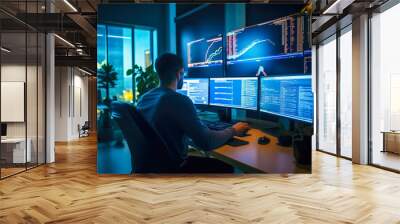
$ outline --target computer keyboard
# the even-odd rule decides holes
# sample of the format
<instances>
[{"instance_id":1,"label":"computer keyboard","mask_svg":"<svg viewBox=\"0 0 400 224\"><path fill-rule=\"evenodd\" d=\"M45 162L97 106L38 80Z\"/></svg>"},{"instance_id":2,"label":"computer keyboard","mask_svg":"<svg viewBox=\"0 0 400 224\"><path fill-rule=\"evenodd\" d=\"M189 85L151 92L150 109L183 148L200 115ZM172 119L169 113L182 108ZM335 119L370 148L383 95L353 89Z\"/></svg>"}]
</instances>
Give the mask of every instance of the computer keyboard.
<instances>
[{"instance_id":1,"label":"computer keyboard","mask_svg":"<svg viewBox=\"0 0 400 224\"><path fill-rule=\"evenodd\" d=\"M237 146L241 146L249 144L249 142L247 141L236 138L231 138L226 144L230 146L237 147Z\"/></svg>"},{"instance_id":2,"label":"computer keyboard","mask_svg":"<svg viewBox=\"0 0 400 224\"><path fill-rule=\"evenodd\" d=\"M219 121L217 121L201 120L203 124L207 126L209 129L214 130L223 130L232 126L235 123L231 123Z\"/></svg>"}]
</instances>

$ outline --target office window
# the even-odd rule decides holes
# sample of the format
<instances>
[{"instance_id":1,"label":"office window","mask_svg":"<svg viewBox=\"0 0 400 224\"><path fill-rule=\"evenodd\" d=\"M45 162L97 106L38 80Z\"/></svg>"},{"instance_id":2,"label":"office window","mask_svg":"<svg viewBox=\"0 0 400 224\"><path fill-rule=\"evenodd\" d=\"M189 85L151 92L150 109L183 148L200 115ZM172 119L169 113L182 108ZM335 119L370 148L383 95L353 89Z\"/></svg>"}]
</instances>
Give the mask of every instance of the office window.
<instances>
[{"instance_id":1,"label":"office window","mask_svg":"<svg viewBox=\"0 0 400 224\"><path fill-rule=\"evenodd\" d=\"M370 100L371 108L370 114L371 118L371 130L372 150L371 159L373 164L397 170L400 170L400 102L399 98L400 94L400 65L398 55L400 51L400 30L396 28L400 19L400 4L399 4L381 13L373 15L371 22L371 45L371 65L372 69L371 76L371 96Z\"/></svg>"},{"instance_id":2,"label":"office window","mask_svg":"<svg viewBox=\"0 0 400 224\"><path fill-rule=\"evenodd\" d=\"M154 59L157 57L157 32L155 29L129 26L119 26L104 24L98 24L97 45L97 60L98 69L101 69L101 64L106 62L112 66L117 74L117 79L115 82L115 87L110 87L110 99L113 101L118 101L134 103L135 81L134 76L126 73L128 70L133 68L135 64L140 66L144 69L148 66L153 64ZM110 141L103 138L104 129L105 119L109 114L106 113L107 105L105 101L107 91L103 88L98 88L98 114L97 121L99 129L98 136L99 141L98 144L99 152L106 151L108 156L104 157L104 153L99 153L98 160L98 173L112 173L114 169L118 170L121 164L130 164L130 157L129 150L125 141L122 136L122 132L116 124L111 124L112 130L113 141L117 142L110 145ZM118 165L112 167L103 165L109 161L108 155L112 155L118 161ZM130 166L123 166L122 171L127 173L131 170Z\"/></svg>"},{"instance_id":3,"label":"office window","mask_svg":"<svg viewBox=\"0 0 400 224\"><path fill-rule=\"evenodd\" d=\"M352 35L351 26L350 26L343 30L339 40L340 42L340 107L340 150L341 156L352 158Z\"/></svg>"},{"instance_id":4,"label":"office window","mask_svg":"<svg viewBox=\"0 0 400 224\"><path fill-rule=\"evenodd\" d=\"M108 61L114 68L118 75L115 88L110 88L110 99L133 103L133 85L135 82L132 75L127 75L127 70L132 68L134 64L141 66L144 70L148 66L153 64L153 62L157 56L157 32L155 29L145 28L138 28L115 26L110 25L98 24L97 43L97 65L98 69L101 69L101 65ZM99 89L99 102L103 101L106 93L104 89Z\"/></svg>"},{"instance_id":5,"label":"office window","mask_svg":"<svg viewBox=\"0 0 400 224\"><path fill-rule=\"evenodd\" d=\"M158 40L157 34L158 36L157 30L153 30L153 51L152 49L153 55L153 66L155 62L158 54L158 47L157 38Z\"/></svg>"},{"instance_id":6,"label":"office window","mask_svg":"<svg viewBox=\"0 0 400 224\"><path fill-rule=\"evenodd\" d=\"M135 63L143 68L146 68L152 64L152 56L150 51L151 49L151 44L150 46L151 40L151 32L148 30L139 29L135 29L134 33L135 51Z\"/></svg>"},{"instance_id":7,"label":"office window","mask_svg":"<svg viewBox=\"0 0 400 224\"><path fill-rule=\"evenodd\" d=\"M106 54L107 56L106 38L106 27L103 25L98 25L97 28L97 67L99 68L101 64L105 63L107 59Z\"/></svg>"},{"instance_id":8,"label":"office window","mask_svg":"<svg viewBox=\"0 0 400 224\"><path fill-rule=\"evenodd\" d=\"M318 149L324 151L331 153L336 153L337 144L336 109L336 98L337 94L336 87L337 77L336 68L336 36L333 36L319 45L318 52L318 101Z\"/></svg>"},{"instance_id":9,"label":"office window","mask_svg":"<svg viewBox=\"0 0 400 224\"><path fill-rule=\"evenodd\" d=\"M116 86L111 91L111 98L123 101L132 102L132 98L126 98L126 92L132 91L132 76L127 76L126 71L132 68L132 29L130 28L117 27L113 26L107 26L108 30L107 40L108 46L107 50L108 56L108 63L112 65L118 74L118 78L116 82Z\"/></svg>"}]
</instances>

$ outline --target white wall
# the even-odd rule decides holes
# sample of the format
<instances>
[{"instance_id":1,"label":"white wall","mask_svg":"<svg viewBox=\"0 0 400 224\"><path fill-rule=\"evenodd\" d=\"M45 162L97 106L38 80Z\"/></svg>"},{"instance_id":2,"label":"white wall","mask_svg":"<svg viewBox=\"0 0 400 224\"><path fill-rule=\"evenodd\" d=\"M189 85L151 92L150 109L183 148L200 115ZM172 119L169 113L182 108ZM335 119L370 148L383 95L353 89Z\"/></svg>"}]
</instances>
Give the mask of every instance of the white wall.
<instances>
[{"instance_id":1,"label":"white wall","mask_svg":"<svg viewBox=\"0 0 400 224\"><path fill-rule=\"evenodd\" d=\"M81 72L78 69L70 67L56 67L56 76L55 107L55 124L56 128L55 137L55 141L68 141L79 138L78 125L83 125L85 121L88 121L88 78Z\"/></svg>"}]
</instances>

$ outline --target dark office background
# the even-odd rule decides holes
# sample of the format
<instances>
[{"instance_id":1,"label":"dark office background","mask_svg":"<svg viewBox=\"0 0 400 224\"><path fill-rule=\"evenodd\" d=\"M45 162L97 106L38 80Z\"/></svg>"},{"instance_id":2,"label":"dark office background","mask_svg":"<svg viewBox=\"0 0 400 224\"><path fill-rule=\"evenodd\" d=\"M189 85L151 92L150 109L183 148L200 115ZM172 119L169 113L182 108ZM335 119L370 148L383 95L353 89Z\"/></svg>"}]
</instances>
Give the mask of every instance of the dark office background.
<instances>
[{"instance_id":1,"label":"dark office background","mask_svg":"<svg viewBox=\"0 0 400 224\"><path fill-rule=\"evenodd\" d=\"M98 8L98 24L105 24L118 25L126 27L128 25L149 27L156 28L158 33L158 54L169 51L170 47L169 45L170 37L168 29L168 20L165 18L168 18L168 4L101 4Z\"/></svg>"},{"instance_id":2,"label":"dark office background","mask_svg":"<svg viewBox=\"0 0 400 224\"><path fill-rule=\"evenodd\" d=\"M185 6L187 5L177 5L177 11L176 28L177 52L183 59L185 66L186 71L187 69L187 51L186 46L187 42L195 40L202 38L210 38L219 35L224 34L225 30L225 4L213 4L205 7L195 12L191 11L196 9L196 8ZM213 69L212 73L219 73L215 76L223 76L223 68L222 66L217 69ZM196 71L196 73L201 73L201 69L200 71ZM189 14L189 12L193 12L193 13ZM199 7L204 7L202 6L196 6Z\"/></svg>"}]
</instances>

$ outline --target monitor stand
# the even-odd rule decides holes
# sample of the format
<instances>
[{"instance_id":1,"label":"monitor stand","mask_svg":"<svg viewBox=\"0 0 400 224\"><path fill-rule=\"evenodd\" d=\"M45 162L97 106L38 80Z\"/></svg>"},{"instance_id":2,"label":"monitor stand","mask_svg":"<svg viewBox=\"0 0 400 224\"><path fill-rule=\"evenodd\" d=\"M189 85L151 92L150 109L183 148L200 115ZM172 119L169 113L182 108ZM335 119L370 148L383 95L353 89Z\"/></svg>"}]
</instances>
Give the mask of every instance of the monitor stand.
<instances>
[{"instance_id":1,"label":"monitor stand","mask_svg":"<svg viewBox=\"0 0 400 224\"><path fill-rule=\"evenodd\" d=\"M220 121L233 124L239 122L245 122L249 123L250 122L246 120L246 113L241 113L237 111L235 111L235 113L233 116L233 110L239 110L240 109L224 108L222 109L218 109L217 113ZM239 116L237 115L240 114Z\"/></svg>"},{"instance_id":2,"label":"monitor stand","mask_svg":"<svg viewBox=\"0 0 400 224\"><path fill-rule=\"evenodd\" d=\"M221 108L223 109L218 109L217 113L218 115L219 120L225 122L230 123L232 121L231 108Z\"/></svg>"}]
</instances>

